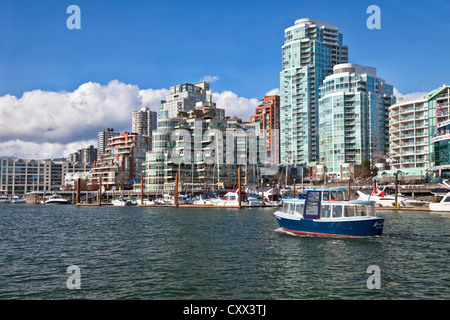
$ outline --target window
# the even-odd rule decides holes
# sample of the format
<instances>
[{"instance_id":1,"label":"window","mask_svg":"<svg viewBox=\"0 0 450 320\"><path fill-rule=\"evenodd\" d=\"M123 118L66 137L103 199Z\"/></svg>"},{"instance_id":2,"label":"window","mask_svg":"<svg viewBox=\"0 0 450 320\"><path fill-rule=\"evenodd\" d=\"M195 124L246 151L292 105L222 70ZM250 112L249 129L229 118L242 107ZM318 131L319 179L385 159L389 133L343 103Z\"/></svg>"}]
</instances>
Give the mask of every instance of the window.
<instances>
[{"instance_id":1,"label":"window","mask_svg":"<svg viewBox=\"0 0 450 320\"><path fill-rule=\"evenodd\" d=\"M342 217L342 206L339 205L335 206L337 205L333 206L332 217L334 218L338 218Z\"/></svg>"},{"instance_id":2,"label":"window","mask_svg":"<svg viewBox=\"0 0 450 320\"><path fill-rule=\"evenodd\" d=\"M347 217L353 217L355 214L355 207L353 206L344 206L344 215L342 216Z\"/></svg>"},{"instance_id":3,"label":"window","mask_svg":"<svg viewBox=\"0 0 450 320\"><path fill-rule=\"evenodd\" d=\"M330 216L331 211L330 209L330 205L322 205L322 207L321 214L322 218L329 218Z\"/></svg>"}]
</instances>

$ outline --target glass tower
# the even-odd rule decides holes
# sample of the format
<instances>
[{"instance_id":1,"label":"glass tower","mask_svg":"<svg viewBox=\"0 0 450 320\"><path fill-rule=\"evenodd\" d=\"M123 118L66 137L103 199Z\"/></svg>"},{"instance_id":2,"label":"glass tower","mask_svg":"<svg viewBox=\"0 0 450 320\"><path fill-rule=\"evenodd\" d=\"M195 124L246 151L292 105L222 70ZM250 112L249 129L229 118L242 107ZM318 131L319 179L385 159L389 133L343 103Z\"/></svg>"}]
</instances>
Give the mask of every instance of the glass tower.
<instances>
[{"instance_id":1,"label":"glass tower","mask_svg":"<svg viewBox=\"0 0 450 320\"><path fill-rule=\"evenodd\" d=\"M280 74L280 147L281 151L280 158L282 164L310 164L318 161L319 152L318 147L318 108L319 89L325 77L331 73L334 65L348 61L348 47L344 46L342 33L331 23L306 18L297 20L294 26L285 29L285 42L282 48L282 70Z\"/></svg>"},{"instance_id":2,"label":"glass tower","mask_svg":"<svg viewBox=\"0 0 450 320\"><path fill-rule=\"evenodd\" d=\"M396 102L393 93L393 86L388 84L376 75L376 68L349 63L333 66L333 74L326 77L320 89L320 95L318 111L319 115L319 162L325 165L328 173L335 173L337 177L343 178L344 164L350 164L361 165L365 158L373 164L377 162L385 162L389 148L389 106Z\"/></svg>"}]
</instances>

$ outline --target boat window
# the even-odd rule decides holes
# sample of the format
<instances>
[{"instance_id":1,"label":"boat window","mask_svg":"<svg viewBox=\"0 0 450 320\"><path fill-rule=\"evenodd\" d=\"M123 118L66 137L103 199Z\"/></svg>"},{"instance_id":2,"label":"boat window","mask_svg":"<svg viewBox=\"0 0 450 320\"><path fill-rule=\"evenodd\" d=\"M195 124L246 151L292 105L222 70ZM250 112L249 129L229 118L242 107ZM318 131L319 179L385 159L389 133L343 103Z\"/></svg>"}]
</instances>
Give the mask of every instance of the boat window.
<instances>
[{"instance_id":1,"label":"boat window","mask_svg":"<svg viewBox=\"0 0 450 320\"><path fill-rule=\"evenodd\" d=\"M322 195L322 200L324 201L328 201L329 199L329 193L328 191L324 191Z\"/></svg>"},{"instance_id":2,"label":"boat window","mask_svg":"<svg viewBox=\"0 0 450 320\"><path fill-rule=\"evenodd\" d=\"M356 208L356 216L368 216L369 214L369 213L366 208L368 207L364 205L357 205Z\"/></svg>"},{"instance_id":3,"label":"boat window","mask_svg":"<svg viewBox=\"0 0 450 320\"><path fill-rule=\"evenodd\" d=\"M330 216L331 208L330 210L330 205L323 205L322 203L321 212L321 216L324 218L329 218Z\"/></svg>"},{"instance_id":4,"label":"boat window","mask_svg":"<svg viewBox=\"0 0 450 320\"><path fill-rule=\"evenodd\" d=\"M330 200L337 200L337 195L336 197L337 192L336 191L332 191L331 193L330 191Z\"/></svg>"},{"instance_id":5,"label":"boat window","mask_svg":"<svg viewBox=\"0 0 450 320\"><path fill-rule=\"evenodd\" d=\"M302 203L297 203L296 205L295 212L300 215L302 216L304 211L304 204Z\"/></svg>"},{"instance_id":6,"label":"boat window","mask_svg":"<svg viewBox=\"0 0 450 320\"><path fill-rule=\"evenodd\" d=\"M346 200L345 199L344 192L340 191L338 192L337 193L337 200L342 201Z\"/></svg>"},{"instance_id":7,"label":"boat window","mask_svg":"<svg viewBox=\"0 0 450 320\"><path fill-rule=\"evenodd\" d=\"M342 217L342 206L338 205L334 205L336 206L333 206L332 215L333 218L338 218Z\"/></svg>"},{"instance_id":8,"label":"boat window","mask_svg":"<svg viewBox=\"0 0 450 320\"><path fill-rule=\"evenodd\" d=\"M446 197L443 202L450 202L450 197Z\"/></svg>"},{"instance_id":9,"label":"boat window","mask_svg":"<svg viewBox=\"0 0 450 320\"><path fill-rule=\"evenodd\" d=\"M344 212L343 216L346 217L354 217L355 213L355 206L344 206Z\"/></svg>"}]
</instances>

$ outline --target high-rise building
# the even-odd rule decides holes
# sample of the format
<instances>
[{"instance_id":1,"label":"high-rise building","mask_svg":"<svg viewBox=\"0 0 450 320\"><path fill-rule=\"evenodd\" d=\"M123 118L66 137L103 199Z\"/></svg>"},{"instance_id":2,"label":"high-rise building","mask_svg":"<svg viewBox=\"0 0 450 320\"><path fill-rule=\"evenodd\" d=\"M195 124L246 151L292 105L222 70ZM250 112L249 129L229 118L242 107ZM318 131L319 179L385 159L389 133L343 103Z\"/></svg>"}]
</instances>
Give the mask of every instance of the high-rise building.
<instances>
[{"instance_id":1,"label":"high-rise building","mask_svg":"<svg viewBox=\"0 0 450 320\"><path fill-rule=\"evenodd\" d=\"M198 102L206 103L211 101L210 84L204 81L193 84L187 83L170 87L170 91L169 95L167 95L165 100L161 101L160 112L164 112L170 118L176 118L180 111L188 112L194 109Z\"/></svg>"},{"instance_id":2,"label":"high-rise building","mask_svg":"<svg viewBox=\"0 0 450 320\"><path fill-rule=\"evenodd\" d=\"M260 101L258 106L255 110L255 114L250 117L250 122L258 124L261 131L264 130L265 135L267 140L267 157L272 160L273 164L280 164L280 137L279 133L280 127L280 96L276 95L271 96L266 96L262 99Z\"/></svg>"},{"instance_id":3,"label":"high-rise building","mask_svg":"<svg viewBox=\"0 0 450 320\"><path fill-rule=\"evenodd\" d=\"M389 108L389 118L390 146L389 150L390 166L391 170L397 171L399 170L410 175L421 176L425 176L427 170L435 171L437 175L447 178L450 177L450 127L450 86L444 85L426 94L420 98L409 101L400 101Z\"/></svg>"},{"instance_id":4,"label":"high-rise building","mask_svg":"<svg viewBox=\"0 0 450 320\"><path fill-rule=\"evenodd\" d=\"M317 161L319 153L318 146L318 109L319 88L326 76L332 73L332 67L337 64L348 62L348 48L343 43L343 34L331 23L306 18L297 20L294 26L285 29L285 41L282 47L282 70L280 74L280 135L281 163L288 164L309 164Z\"/></svg>"},{"instance_id":5,"label":"high-rise building","mask_svg":"<svg viewBox=\"0 0 450 320\"><path fill-rule=\"evenodd\" d=\"M97 136L97 156L99 156L105 153L105 149L107 146L109 139L115 135L114 130L113 128L107 128L103 131L98 133Z\"/></svg>"},{"instance_id":6,"label":"high-rise building","mask_svg":"<svg viewBox=\"0 0 450 320\"><path fill-rule=\"evenodd\" d=\"M216 118L201 119L189 118L190 119L161 117L158 120L158 129L153 132L153 149L146 154L144 174L144 191L158 194L174 190L175 175L179 173L180 192L184 185L184 191L196 189L204 190L208 186L215 188L235 188L237 183L238 165L241 169L242 184L250 183L250 179L255 173L257 165L263 163L262 155L256 154L257 149L252 150L263 143L257 135L245 134L249 131L255 132L255 124L245 123L239 123L234 120L228 120ZM174 152L176 156L182 153L188 163L173 160ZM188 134L180 139L173 133L177 130L182 130L183 134ZM188 143L187 150L177 150L180 143Z\"/></svg>"},{"instance_id":7,"label":"high-rise building","mask_svg":"<svg viewBox=\"0 0 450 320\"><path fill-rule=\"evenodd\" d=\"M92 170L92 180L97 181L101 180L102 184L107 190L113 187L122 188L128 187L132 184L141 182L140 181L143 168L142 164L145 159L145 155L149 148L149 138L135 133L121 132L110 138L103 154L98 156L98 160Z\"/></svg>"},{"instance_id":8,"label":"high-rise building","mask_svg":"<svg viewBox=\"0 0 450 320\"><path fill-rule=\"evenodd\" d=\"M144 107L140 110L132 112L132 132L151 137L153 130L155 130L157 126L157 112L149 110L149 107Z\"/></svg>"},{"instance_id":9,"label":"high-rise building","mask_svg":"<svg viewBox=\"0 0 450 320\"><path fill-rule=\"evenodd\" d=\"M92 145L91 145L85 148L81 149L80 149L75 152L71 153L69 156L69 161L73 163L77 163L86 164L92 162L92 163L96 161L97 159L97 149Z\"/></svg>"},{"instance_id":10,"label":"high-rise building","mask_svg":"<svg viewBox=\"0 0 450 320\"><path fill-rule=\"evenodd\" d=\"M326 77L320 89L320 93L318 113L319 123L319 163L325 166L327 174L339 179L346 179L348 172L344 172L351 165L361 165L365 158L373 164L380 162L385 162L389 148L389 107L396 102L393 93L393 86L388 84L376 74L376 68L350 63L346 63L333 66L333 74Z\"/></svg>"}]
</instances>

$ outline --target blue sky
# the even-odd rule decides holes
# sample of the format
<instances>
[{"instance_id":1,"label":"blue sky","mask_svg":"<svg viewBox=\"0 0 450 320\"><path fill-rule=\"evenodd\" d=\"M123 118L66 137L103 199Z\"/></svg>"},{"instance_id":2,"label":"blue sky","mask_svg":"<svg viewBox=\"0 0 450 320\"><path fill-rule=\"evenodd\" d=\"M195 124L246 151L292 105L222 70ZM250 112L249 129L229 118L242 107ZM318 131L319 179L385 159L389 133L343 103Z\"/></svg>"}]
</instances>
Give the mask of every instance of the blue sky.
<instances>
[{"instance_id":1,"label":"blue sky","mask_svg":"<svg viewBox=\"0 0 450 320\"><path fill-rule=\"evenodd\" d=\"M344 42L349 46L349 61L376 67L380 76L393 85L402 93L431 90L447 81L449 73L448 57L450 50L450 2L442 0L412 1L282 1L247 0L233 1L130 1L100 0L42 1L2 0L0 12L0 95L11 94L19 96L25 91L39 89L56 91L73 90L83 83L90 81L105 84L114 79L144 88L167 88L178 83L199 81L205 74L219 77L212 87L213 91L231 90L241 96L260 98L268 91L279 86L279 74L281 67L281 50L284 29L292 25L296 19L307 17L333 22L344 34ZM70 30L65 26L68 15L65 10L71 3L81 7L81 30ZM366 8L371 4L377 4L381 9L381 30L369 30L366 26L367 15Z\"/></svg>"},{"instance_id":2,"label":"blue sky","mask_svg":"<svg viewBox=\"0 0 450 320\"><path fill-rule=\"evenodd\" d=\"M96 133L107 127L114 127L116 131L131 129L131 112L144 104L156 109L170 86L187 82L197 82L207 76L217 79L210 84L219 108L226 105L227 115L237 114L246 120L265 93L279 87L284 29L293 25L296 19L310 18L331 22L344 34L344 43L349 47L349 62L376 67L379 75L403 94L429 91L449 82L450 68L448 61L450 49L450 0L402 1L356 0L352 1L252 0L139 1L135 0L39 0L0 0L0 155L17 155L29 158L43 158L50 155L64 156L95 141ZM370 30L366 27L367 7L374 4L381 8L381 30ZM77 4L81 10L81 30L69 30L66 26L68 5Z\"/></svg>"}]
</instances>

